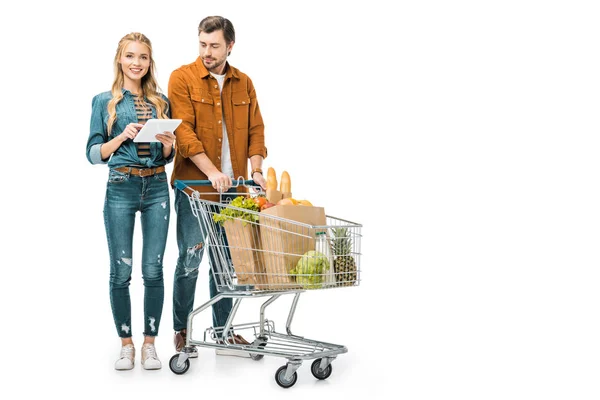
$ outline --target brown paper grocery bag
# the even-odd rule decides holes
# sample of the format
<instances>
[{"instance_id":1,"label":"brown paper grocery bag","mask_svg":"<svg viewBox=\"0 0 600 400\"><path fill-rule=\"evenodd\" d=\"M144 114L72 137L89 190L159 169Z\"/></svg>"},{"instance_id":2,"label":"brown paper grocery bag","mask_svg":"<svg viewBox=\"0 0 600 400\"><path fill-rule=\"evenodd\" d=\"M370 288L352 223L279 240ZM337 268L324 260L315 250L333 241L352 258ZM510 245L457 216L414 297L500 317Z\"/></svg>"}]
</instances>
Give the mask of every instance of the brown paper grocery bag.
<instances>
[{"instance_id":1,"label":"brown paper grocery bag","mask_svg":"<svg viewBox=\"0 0 600 400\"><path fill-rule=\"evenodd\" d=\"M274 290L294 289L301 288L290 273L304 253L310 250L315 250L315 228L294 223L299 222L313 226L326 225L326 218L324 208L294 205L279 205L260 211L260 229L261 245L263 252L264 270L266 274L266 288ZM286 220L282 220L274 217L280 217Z\"/></svg>"},{"instance_id":2,"label":"brown paper grocery bag","mask_svg":"<svg viewBox=\"0 0 600 400\"><path fill-rule=\"evenodd\" d=\"M281 192L275 189L267 189L266 192L266 197L268 201L274 204L275 204L282 199L282 195Z\"/></svg>"},{"instance_id":3,"label":"brown paper grocery bag","mask_svg":"<svg viewBox=\"0 0 600 400\"><path fill-rule=\"evenodd\" d=\"M227 220L224 224L226 234L234 269L236 273L238 284L243 285L260 285L266 283L264 274L260 242L259 228L257 225L237 219L232 220Z\"/></svg>"}]
</instances>

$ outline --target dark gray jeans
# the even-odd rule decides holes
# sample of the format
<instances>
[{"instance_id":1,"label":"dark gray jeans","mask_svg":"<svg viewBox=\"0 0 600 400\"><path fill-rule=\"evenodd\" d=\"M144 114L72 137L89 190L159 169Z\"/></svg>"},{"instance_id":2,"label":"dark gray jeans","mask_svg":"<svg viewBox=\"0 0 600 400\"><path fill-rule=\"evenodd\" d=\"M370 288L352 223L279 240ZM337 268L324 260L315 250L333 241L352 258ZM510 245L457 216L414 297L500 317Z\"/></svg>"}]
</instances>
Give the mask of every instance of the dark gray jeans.
<instances>
[{"instance_id":1,"label":"dark gray jeans","mask_svg":"<svg viewBox=\"0 0 600 400\"><path fill-rule=\"evenodd\" d=\"M175 189L175 209L177 216L177 240L179 252L174 278L173 299L173 308L174 330L178 331L187 327L187 318L193 308L199 266L203 257L207 230L204 225L202 230L198 219L193 215L188 196L180 190ZM224 327L231 310L233 301L229 298L225 298L212 305L213 327ZM209 290L211 298L218 294L213 275L209 268ZM209 254L209 261L213 266L212 254ZM227 193L236 193L234 188ZM237 194L231 194L229 198L237 196Z\"/></svg>"}]
</instances>

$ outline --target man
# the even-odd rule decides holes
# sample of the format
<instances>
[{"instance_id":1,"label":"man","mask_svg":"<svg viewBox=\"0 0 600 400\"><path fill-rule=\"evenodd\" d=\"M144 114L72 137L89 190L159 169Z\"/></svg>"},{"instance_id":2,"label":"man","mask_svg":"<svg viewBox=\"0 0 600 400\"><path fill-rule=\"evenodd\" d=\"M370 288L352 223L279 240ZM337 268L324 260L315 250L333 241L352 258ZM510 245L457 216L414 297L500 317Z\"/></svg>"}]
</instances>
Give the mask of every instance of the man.
<instances>
[{"instance_id":1,"label":"man","mask_svg":"<svg viewBox=\"0 0 600 400\"><path fill-rule=\"evenodd\" d=\"M231 191L232 178L248 177L265 189L266 184L261 167L267 152L264 142L264 127L253 84L249 77L230 65L227 61L235 42L235 31L230 21L220 16L211 16L202 20L199 25L200 55L194 63L182 66L172 73L169 81L168 96L171 104L172 118L182 119L182 123L176 130L176 152L171 184L176 180L210 180L213 187L197 187L198 191L224 192ZM185 344L188 313L192 312L199 264L202 258L205 239L197 219L193 216L187 195L175 189L175 210L177 214L177 238L179 253L174 279L173 310L176 350L180 351ZM212 306L214 328L224 326L232 308L232 299L223 299ZM212 274L209 271L209 285L211 298L218 294ZM249 344L241 335L234 335L230 343ZM240 353L217 349L217 354L243 355ZM248 158L251 165L251 171L248 175ZM189 357L197 357L196 349Z\"/></svg>"}]
</instances>

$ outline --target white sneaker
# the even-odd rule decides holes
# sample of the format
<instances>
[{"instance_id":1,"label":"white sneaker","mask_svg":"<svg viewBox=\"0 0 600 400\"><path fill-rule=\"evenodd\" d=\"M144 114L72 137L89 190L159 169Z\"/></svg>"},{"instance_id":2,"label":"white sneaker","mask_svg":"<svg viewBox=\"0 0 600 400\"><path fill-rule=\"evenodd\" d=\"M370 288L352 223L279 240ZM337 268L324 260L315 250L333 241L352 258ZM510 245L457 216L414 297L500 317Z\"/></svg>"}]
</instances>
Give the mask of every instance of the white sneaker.
<instances>
[{"instance_id":1,"label":"white sneaker","mask_svg":"<svg viewBox=\"0 0 600 400\"><path fill-rule=\"evenodd\" d=\"M133 344L127 344L121 348L120 358L115 362L115 370L130 370L134 367L135 349Z\"/></svg>"},{"instance_id":2,"label":"white sneaker","mask_svg":"<svg viewBox=\"0 0 600 400\"><path fill-rule=\"evenodd\" d=\"M148 370L152 370L161 369L162 365L156 353L155 344L147 343L142 346L142 357L141 362L144 369Z\"/></svg>"}]
</instances>

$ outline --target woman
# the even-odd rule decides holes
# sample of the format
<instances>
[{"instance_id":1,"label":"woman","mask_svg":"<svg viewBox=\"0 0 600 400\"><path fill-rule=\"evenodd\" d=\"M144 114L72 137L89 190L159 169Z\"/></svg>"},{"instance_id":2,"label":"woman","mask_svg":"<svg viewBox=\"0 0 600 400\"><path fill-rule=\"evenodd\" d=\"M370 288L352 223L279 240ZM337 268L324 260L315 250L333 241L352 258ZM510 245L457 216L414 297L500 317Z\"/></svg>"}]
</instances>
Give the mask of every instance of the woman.
<instances>
[{"instance_id":1,"label":"woman","mask_svg":"<svg viewBox=\"0 0 600 400\"><path fill-rule=\"evenodd\" d=\"M156 353L154 341L158 333L164 298L162 263L166 243L170 212L170 201L165 164L173 160L174 152L173 145L175 137L170 131L155 136L158 142L140 143L132 141L145 122L151 118L170 118L168 99L158 92L151 43L142 33L130 33L120 40L114 60L115 77L111 91L98 94L93 98L90 134L87 144L87 158L93 164L108 164L109 172L104 210L104 218L110 257L110 298L114 322L122 344L120 356L115 365L116 370L128 370L134 367L135 350L132 339L131 312L129 290L132 268L132 246L136 212L140 211L143 237L142 268L144 287L144 338L141 361L144 369L161 369L161 363Z\"/></svg>"}]
</instances>

